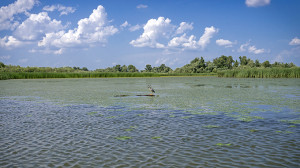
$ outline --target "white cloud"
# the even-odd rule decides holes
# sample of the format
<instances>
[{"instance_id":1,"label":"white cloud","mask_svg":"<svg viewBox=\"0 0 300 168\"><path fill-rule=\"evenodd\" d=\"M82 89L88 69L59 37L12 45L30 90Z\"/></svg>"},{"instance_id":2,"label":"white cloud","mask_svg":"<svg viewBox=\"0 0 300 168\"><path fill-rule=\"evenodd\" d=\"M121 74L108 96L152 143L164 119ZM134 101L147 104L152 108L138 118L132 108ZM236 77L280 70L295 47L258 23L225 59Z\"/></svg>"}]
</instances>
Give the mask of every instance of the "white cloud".
<instances>
[{"instance_id":1,"label":"white cloud","mask_svg":"<svg viewBox=\"0 0 300 168\"><path fill-rule=\"evenodd\" d=\"M268 5L270 4L271 0L246 0L245 2L248 7L258 7Z\"/></svg>"},{"instance_id":2,"label":"white cloud","mask_svg":"<svg viewBox=\"0 0 300 168\"><path fill-rule=\"evenodd\" d=\"M39 40L38 46L42 47L51 48L51 47L55 48L55 51L62 49L72 47L81 46L92 46L98 43L102 43L102 44L106 43L108 37L113 35L118 32L118 29L113 26L108 26L107 15L103 6L99 5L96 10L95 8L91 15L87 18L82 19L78 21L78 27L74 29L66 31L61 31L54 33L46 33L45 37L40 41Z\"/></svg>"},{"instance_id":3,"label":"white cloud","mask_svg":"<svg viewBox=\"0 0 300 168\"><path fill-rule=\"evenodd\" d=\"M270 51L271 50L262 49L264 48L259 49L255 48L257 47L253 45L250 45L250 41L249 41L246 43L241 45L239 49L236 51L240 52L244 52L248 51L250 53L256 54L269 53Z\"/></svg>"},{"instance_id":4,"label":"white cloud","mask_svg":"<svg viewBox=\"0 0 300 168\"><path fill-rule=\"evenodd\" d=\"M68 15L70 13L74 13L76 9L72 7L66 7L62 5L58 4L59 5L52 5L50 6L48 5L43 8L43 10L47 11L51 11L51 12L56 10L60 12L60 16L63 15Z\"/></svg>"},{"instance_id":5,"label":"white cloud","mask_svg":"<svg viewBox=\"0 0 300 168\"><path fill-rule=\"evenodd\" d=\"M28 61L28 59L26 58L22 59L19 59L18 62L21 63L27 63Z\"/></svg>"},{"instance_id":6,"label":"white cloud","mask_svg":"<svg viewBox=\"0 0 300 168\"><path fill-rule=\"evenodd\" d=\"M216 39L216 44L220 46L225 46L227 48L228 47L232 47L233 43L234 42L228 41L230 40L219 39L217 41Z\"/></svg>"},{"instance_id":7,"label":"white cloud","mask_svg":"<svg viewBox=\"0 0 300 168\"><path fill-rule=\"evenodd\" d=\"M14 35L18 37L23 40L38 40L47 33L56 32L63 29L64 27L61 23L61 21L58 21L54 19L52 21L51 19L48 15L47 12L42 12L38 14L31 14L22 24L18 26L14 33Z\"/></svg>"},{"instance_id":8,"label":"white cloud","mask_svg":"<svg viewBox=\"0 0 300 168\"><path fill-rule=\"evenodd\" d=\"M11 49L19 46L22 45L22 42L18 40L12 36L6 36L2 38L0 38L0 47L7 49Z\"/></svg>"},{"instance_id":9,"label":"white cloud","mask_svg":"<svg viewBox=\"0 0 300 168\"><path fill-rule=\"evenodd\" d=\"M173 31L174 27L171 23L171 20L168 18L160 17L157 19L150 19L143 28L144 28L144 32L143 33L138 39L134 40L133 40L129 43L135 47L145 47L160 48L164 48L165 46L157 41L158 39L163 37L166 38L169 36L172 31Z\"/></svg>"},{"instance_id":10,"label":"white cloud","mask_svg":"<svg viewBox=\"0 0 300 168\"><path fill-rule=\"evenodd\" d=\"M297 37L293 38L290 42L289 45L300 45L300 39Z\"/></svg>"},{"instance_id":11,"label":"white cloud","mask_svg":"<svg viewBox=\"0 0 300 168\"><path fill-rule=\"evenodd\" d=\"M177 34L181 34L185 32L187 30L192 30L193 28L193 23L189 23L191 24L185 22L181 22L179 27L177 28L176 33Z\"/></svg>"},{"instance_id":12,"label":"white cloud","mask_svg":"<svg viewBox=\"0 0 300 168\"><path fill-rule=\"evenodd\" d=\"M155 61L155 65L167 64L165 63L169 62L169 58L160 58Z\"/></svg>"},{"instance_id":13,"label":"white cloud","mask_svg":"<svg viewBox=\"0 0 300 168\"><path fill-rule=\"evenodd\" d=\"M200 48L204 49L210 42L210 40L219 30L212 26L210 27L206 27L204 34L200 37L199 41L196 41L196 37L193 35L187 36L186 31L193 29L192 23L181 22L179 26L172 25L169 18L160 17L157 19L150 19L143 28L144 28L144 32L135 40L131 40L130 44L135 47L141 47L162 48L166 49L171 48L178 48L183 50L188 49L196 49ZM165 40L169 41L167 44L163 44ZM175 36L179 34L183 34L180 36ZM172 39L169 38L172 37Z\"/></svg>"},{"instance_id":14,"label":"white cloud","mask_svg":"<svg viewBox=\"0 0 300 168\"><path fill-rule=\"evenodd\" d=\"M123 28L124 28L130 25L126 20L121 26Z\"/></svg>"},{"instance_id":15,"label":"white cloud","mask_svg":"<svg viewBox=\"0 0 300 168\"><path fill-rule=\"evenodd\" d=\"M143 4L141 4L137 6L138 9L147 8L148 8L148 6Z\"/></svg>"},{"instance_id":16,"label":"white cloud","mask_svg":"<svg viewBox=\"0 0 300 168\"><path fill-rule=\"evenodd\" d=\"M267 52L264 50L266 49L258 49L254 46L249 46L248 51L249 53L260 54Z\"/></svg>"},{"instance_id":17,"label":"white cloud","mask_svg":"<svg viewBox=\"0 0 300 168\"><path fill-rule=\"evenodd\" d=\"M249 42L246 43L241 45L239 49L238 48L238 52L242 52L246 51L246 47L250 46L249 45Z\"/></svg>"},{"instance_id":18,"label":"white cloud","mask_svg":"<svg viewBox=\"0 0 300 168\"><path fill-rule=\"evenodd\" d=\"M134 32L132 31L136 31L142 28L143 28L143 26L138 24L134 26L131 26L129 29L129 31Z\"/></svg>"},{"instance_id":19,"label":"white cloud","mask_svg":"<svg viewBox=\"0 0 300 168\"><path fill-rule=\"evenodd\" d=\"M196 42L196 37L193 35L192 35L188 38L187 39L186 34L183 34L183 35L179 37L175 37L171 40L170 41L168 44L169 47L180 47L184 49L186 48L189 49L194 49L198 48L197 41Z\"/></svg>"},{"instance_id":20,"label":"white cloud","mask_svg":"<svg viewBox=\"0 0 300 168\"><path fill-rule=\"evenodd\" d=\"M18 27L19 22L14 19L14 15L22 13L27 13L27 11L31 10L36 3L37 5L38 1L36 0L18 0L13 3L8 5L9 6L4 6L0 8L0 30L13 30L17 25Z\"/></svg>"},{"instance_id":21,"label":"white cloud","mask_svg":"<svg viewBox=\"0 0 300 168\"><path fill-rule=\"evenodd\" d=\"M210 27L206 27L205 30L204 34L201 36L198 42L198 45L202 47L203 50L210 42L210 40L218 31L218 29L212 26Z\"/></svg>"},{"instance_id":22,"label":"white cloud","mask_svg":"<svg viewBox=\"0 0 300 168\"><path fill-rule=\"evenodd\" d=\"M0 56L0 59L3 60L8 60L12 57L9 55L3 55L5 56Z\"/></svg>"}]
</instances>

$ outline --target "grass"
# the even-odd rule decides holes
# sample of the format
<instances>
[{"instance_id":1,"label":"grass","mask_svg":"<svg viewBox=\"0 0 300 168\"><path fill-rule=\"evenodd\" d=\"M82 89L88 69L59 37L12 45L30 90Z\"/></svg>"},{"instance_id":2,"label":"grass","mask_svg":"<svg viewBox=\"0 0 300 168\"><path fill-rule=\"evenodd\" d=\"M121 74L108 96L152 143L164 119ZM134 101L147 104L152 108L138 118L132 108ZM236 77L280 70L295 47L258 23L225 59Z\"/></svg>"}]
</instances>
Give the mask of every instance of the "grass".
<instances>
[{"instance_id":1,"label":"grass","mask_svg":"<svg viewBox=\"0 0 300 168\"><path fill-rule=\"evenodd\" d=\"M216 73L141 73L135 72L137 73L125 72L116 72L118 73L110 72L0 72L0 80L15 79L34 79L55 78L107 78L128 77L162 77L183 76L216 76Z\"/></svg>"},{"instance_id":2,"label":"grass","mask_svg":"<svg viewBox=\"0 0 300 168\"><path fill-rule=\"evenodd\" d=\"M286 68L274 67L272 68L249 68L243 69L239 68L230 70L226 70L218 72L218 77L228 77L247 78L300 78L300 67Z\"/></svg>"}]
</instances>

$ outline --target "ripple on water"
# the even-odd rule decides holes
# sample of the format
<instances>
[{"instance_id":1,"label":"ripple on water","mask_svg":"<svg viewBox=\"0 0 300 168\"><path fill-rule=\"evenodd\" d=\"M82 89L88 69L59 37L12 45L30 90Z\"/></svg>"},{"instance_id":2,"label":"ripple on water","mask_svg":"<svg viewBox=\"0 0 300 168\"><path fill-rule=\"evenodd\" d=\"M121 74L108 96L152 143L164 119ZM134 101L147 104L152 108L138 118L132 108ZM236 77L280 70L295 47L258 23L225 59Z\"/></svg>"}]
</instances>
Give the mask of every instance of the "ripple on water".
<instances>
[{"instance_id":1,"label":"ripple on water","mask_svg":"<svg viewBox=\"0 0 300 168\"><path fill-rule=\"evenodd\" d=\"M292 128L288 122L281 122L269 114L267 118L248 122L243 122L222 113L206 114L201 115L188 113L184 110L152 109L136 109L132 110L121 106L109 107L105 108L93 105L78 104L63 106L48 102L39 102L24 100L1 99L1 122L0 167L109 167L240 167L244 165L251 167L296 167L299 163L299 153L300 149L298 124ZM275 132L279 130L294 132L287 134ZM130 137L119 140L117 137Z\"/></svg>"}]
</instances>

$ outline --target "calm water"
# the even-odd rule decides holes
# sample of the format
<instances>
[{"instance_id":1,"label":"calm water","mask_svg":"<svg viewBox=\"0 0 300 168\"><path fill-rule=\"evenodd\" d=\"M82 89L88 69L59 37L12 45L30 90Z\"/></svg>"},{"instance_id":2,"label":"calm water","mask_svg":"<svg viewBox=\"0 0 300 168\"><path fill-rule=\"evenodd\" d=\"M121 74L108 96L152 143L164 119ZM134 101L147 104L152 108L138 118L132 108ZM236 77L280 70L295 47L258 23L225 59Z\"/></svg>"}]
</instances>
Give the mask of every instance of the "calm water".
<instances>
[{"instance_id":1,"label":"calm water","mask_svg":"<svg viewBox=\"0 0 300 168\"><path fill-rule=\"evenodd\" d=\"M300 79L235 79L208 77L169 77L167 78L70 79L12 80L0 81L0 167L146 167L298 167L300 158ZM146 85L151 85L156 90L155 97L146 97L136 96L150 93Z\"/></svg>"}]
</instances>

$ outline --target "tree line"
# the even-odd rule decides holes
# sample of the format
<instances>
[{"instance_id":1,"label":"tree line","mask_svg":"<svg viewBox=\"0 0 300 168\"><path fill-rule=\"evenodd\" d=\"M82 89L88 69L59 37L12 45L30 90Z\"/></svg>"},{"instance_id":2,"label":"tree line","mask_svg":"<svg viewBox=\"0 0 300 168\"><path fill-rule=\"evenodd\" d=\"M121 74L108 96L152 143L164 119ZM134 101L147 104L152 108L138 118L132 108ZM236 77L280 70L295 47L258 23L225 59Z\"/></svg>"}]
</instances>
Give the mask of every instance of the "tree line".
<instances>
[{"instance_id":1,"label":"tree line","mask_svg":"<svg viewBox=\"0 0 300 168\"><path fill-rule=\"evenodd\" d=\"M123 72L127 72L134 73L138 72L145 73L143 72L150 73L211 73L211 72L215 73L219 71L226 70L237 69L260 68L270 68L274 67L281 68L289 68L296 67L296 65L292 63L286 63L276 62L272 64L268 61L265 61L261 63L257 60L253 61L245 56L240 56L238 60L233 60L232 56L227 56L223 55L219 57L212 60L214 61L205 61L203 57L193 59L190 63L183 66L174 70L164 64L156 67L152 67L152 65L148 64L145 66L144 70L139 70L133 65L117 65L103 69L97 69L92 72L111 72L114 73ZM77 67L61 67L57 68L45 67L23 67L12 65L6 65L0 61L0 72L74 72L91 72L88 68L84 67L83 68Z\"/></svg>"}]
</instances>

